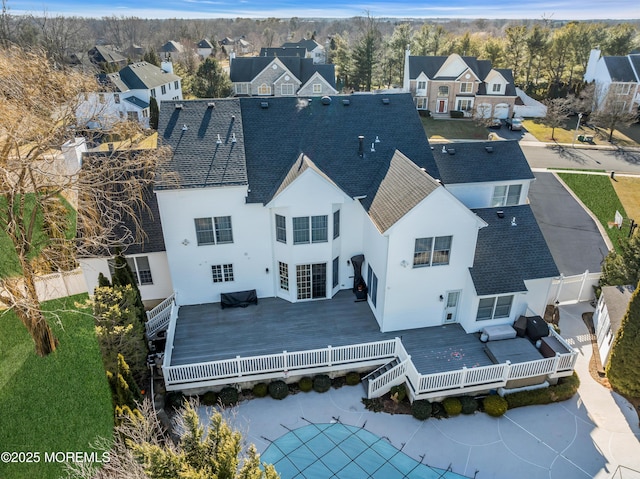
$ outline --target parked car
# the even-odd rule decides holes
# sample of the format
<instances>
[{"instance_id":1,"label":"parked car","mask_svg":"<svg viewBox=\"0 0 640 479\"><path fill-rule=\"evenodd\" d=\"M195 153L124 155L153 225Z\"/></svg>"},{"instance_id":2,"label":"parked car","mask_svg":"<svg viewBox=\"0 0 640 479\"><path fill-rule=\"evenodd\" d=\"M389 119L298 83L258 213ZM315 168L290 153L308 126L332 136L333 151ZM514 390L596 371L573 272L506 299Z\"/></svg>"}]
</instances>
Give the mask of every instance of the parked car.
<instances>
[{"instance_id":1,"label":"parked car","mask_svg":"<svg viewBox=\"0 0 640 479\"><path fill-rule=\"evenodd\" d=\"M518 131L522 130L522 123L523 119L521 118L508 118L507 120L506 118L506 123L509 129L513 131L513 130L517 130Z\"/></svg>"},{"instance_id":2,"label":"parked car","mask_svg":"<svg viewBox=\"0 0 640 479\"><path fill-rule=\"evenodd\" d=\"M493 129L500 129L502 126L502 122L501 120L497 118L493 118L489 124L488 128Z\"/></svg>"}]
</instances>

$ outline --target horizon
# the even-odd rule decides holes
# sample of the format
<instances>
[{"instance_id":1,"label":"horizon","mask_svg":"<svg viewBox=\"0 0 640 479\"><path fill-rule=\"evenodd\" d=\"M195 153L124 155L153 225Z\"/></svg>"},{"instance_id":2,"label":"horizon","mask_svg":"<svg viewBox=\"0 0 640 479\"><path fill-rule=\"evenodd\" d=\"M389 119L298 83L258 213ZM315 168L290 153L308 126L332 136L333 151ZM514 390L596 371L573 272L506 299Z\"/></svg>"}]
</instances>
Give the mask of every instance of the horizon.
<instances>
[{"instance_id":1,"label":"horizon","mask_svg":"<svg viewBox=\"0 0 640 479\"><path fill-rule=\"evenodd\" d=\"M502 5L493 5L477 0L433 0L427 4L418 5L414 2L393 2L377 0L349 5L333 0L323 3L321 8L313 8L319 3L306 0L274 0L267 2L256 0L241 0L237 2L229 0L153 0L94 0L90 5L80 0L15 0L7 3L10 14L19 15L32 14L36 16L44 14L93 18L110 17L137 17L147 19L163 19L176 18L187 19L248 18L260 19L269 18L287 19L293 17L304 19L335 19L356 17L366 15L378 18L419 19L457 19L526 20L545 19L553 21L588 20L632 21L640 19L640 5L637 0L617 0L609 1L583 0L577 9L573 0L548 0L532 2L528 5L515 4L506 8ZM335 15L326 15L331 10Z\"/></svg>"}]
</instances>

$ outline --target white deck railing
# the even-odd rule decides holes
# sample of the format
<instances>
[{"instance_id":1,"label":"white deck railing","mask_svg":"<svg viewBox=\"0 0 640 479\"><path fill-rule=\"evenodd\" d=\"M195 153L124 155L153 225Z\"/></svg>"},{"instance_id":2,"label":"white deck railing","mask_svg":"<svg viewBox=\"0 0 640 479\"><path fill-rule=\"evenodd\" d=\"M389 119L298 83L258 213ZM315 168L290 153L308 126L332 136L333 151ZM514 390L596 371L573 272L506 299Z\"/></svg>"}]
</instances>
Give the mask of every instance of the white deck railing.
<instances>
[{"instance_id":1,"label":"white deck railing","mask_svg":"<svg viewBox=\"0 0 640 479\"><path fill-rule=\"evenodd\" d=\"M146 312L147 320L145 324L146 334L148 338L153 338L157 332L168 328L171 315L172 307L175 303L175 293L174 293L152 309Z\"/></svg>"},{"instance_id":2,"label":"white deck railing","mask_svg":"<svg viewBox=\"0 0 640 479\"><path fill-rule=\"evenodd\" d=\"M169 324L165 354L162 368L167 390L199 388L217 385L286 377L290 374L299 375L317 372L340 371L375 364L380 364L397 357L399 364L368 383L368 398L377 397L388 391L390 387L406 382L411 399L424 399L504 387L509 381L544 376L561 377L572 373L578 353L560 336L550 328L550 334L564 346L568 352L558 353L553 357L513 364L509 362L480 367L468 368L431 374L419 374L399 338L389 340L335 347L329 346L325 348L246 357L242 357L184 365L171 365L171 361L178 308L175 302L171 302L169 310Z\"/></svg>"}]
</instances>

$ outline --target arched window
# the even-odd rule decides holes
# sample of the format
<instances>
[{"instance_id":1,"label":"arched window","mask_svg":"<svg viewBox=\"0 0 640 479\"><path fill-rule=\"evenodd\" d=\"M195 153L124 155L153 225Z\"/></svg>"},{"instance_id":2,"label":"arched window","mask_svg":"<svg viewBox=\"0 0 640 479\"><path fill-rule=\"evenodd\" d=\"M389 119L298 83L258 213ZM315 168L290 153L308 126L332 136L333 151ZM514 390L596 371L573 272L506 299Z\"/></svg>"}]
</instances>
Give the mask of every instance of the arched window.
<instances>
[{"instance_id":1,"label":"arched window","mask_svg":"<svg viewBox=\"0 0 640 479\"><path fill-rule=\"evenodd\" d=\"M258 95L270 95L271 93L271 87L265 83L262 83L258 88Z\"/></svg>"}]
</instances>

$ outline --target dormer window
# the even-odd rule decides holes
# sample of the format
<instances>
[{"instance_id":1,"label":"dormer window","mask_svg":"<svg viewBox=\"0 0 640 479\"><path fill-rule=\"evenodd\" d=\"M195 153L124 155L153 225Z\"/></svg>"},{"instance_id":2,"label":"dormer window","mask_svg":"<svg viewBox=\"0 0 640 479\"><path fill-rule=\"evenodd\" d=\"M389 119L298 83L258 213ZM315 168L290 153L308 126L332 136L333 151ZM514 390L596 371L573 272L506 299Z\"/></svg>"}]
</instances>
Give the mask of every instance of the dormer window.
<instances>
[{"instance_id":1,"label":"dormer window","mask_svg":"<svg viewBox=\"0 0 640 479\"><path fill-rule=\"evenodd\" d=\"M439 86L438 89L438 96L448 96L449 94L449 87L447 86Z\"/></svg>"},{"instance_id":2,"label":"dormer window","mask_svg":"<svg viewBox=\"0 0 640 479\"><path fill-rule=\"evenodd\" d=\"M500 93L502 85L498 83L494 84L493 84L492 88L492 92L495 93Z\"/></svg>"},{"instance_id":3,"label":"dormer window","mask_svg":"<svg viewBox=\"0 0 640 479\"><path fill-rule=\"evenodd\" d=\"M418 81L417 84L417 89L420 90L425 90L426 88L426 81Z\"/></svg>"}]
</instances>

